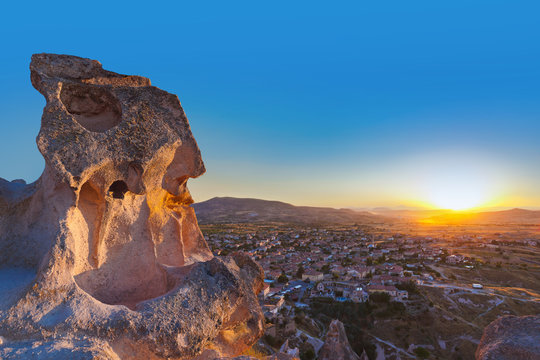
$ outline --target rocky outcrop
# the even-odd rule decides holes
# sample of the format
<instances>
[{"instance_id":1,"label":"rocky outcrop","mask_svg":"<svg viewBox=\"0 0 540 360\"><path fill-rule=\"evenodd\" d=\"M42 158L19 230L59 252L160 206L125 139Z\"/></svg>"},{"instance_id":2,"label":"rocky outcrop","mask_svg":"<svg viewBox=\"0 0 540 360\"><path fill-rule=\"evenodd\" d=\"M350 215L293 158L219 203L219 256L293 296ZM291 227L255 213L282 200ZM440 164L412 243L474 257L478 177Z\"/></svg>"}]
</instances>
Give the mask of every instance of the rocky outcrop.
<instances>
[{"instance_id":1,"label":"rocky outcrop","mask_svg":"<svg viewBox=\"0 0 540 360\"><path fill-rule=\"evenodd\" d=\"M272 360L300 360L300 358L293 356L289 354L281 353L282 352L271 355L263 357L264 358L259 358L248 356L241 356L233 358L221 358L218 360Z\"/></svg>"},{"instance_id":2,"label":"rocky outcrop","mask_svg":"<svg viewBox=\"0 0 540 360\"><path fill-rule=\"evenodd\" d=\"M360 356L359 360L369 360L369 356L368 358L366 351L364 349L362 353Z\"/></svg>"},{"instance_id":3,"label":"rocky outcrop","mask_svg":"<svg viewBox=\"0 0 540 360\"><path fill-rule=\"evenodd\" d=\"M359 360L360 358L352 349L347 338L347 337L343 323L338 320L333 320L330 324L325 340L324 344L320 350L318 356L318 360Z\"/></svg>"},{"instance_id":4,"label":"rocky outcrop","mask_svg":"<svg viewBox=\"0 0 540 360\"><path fill-rule=\"evenodd\" d=\"M476 353L476 360L536 360L540 359L540 316L525 316L521 317L513 316L504 316L490 323L485 329Z\"/></svg>"},{"instance_id":5,"label":"rocky outcrop","mask_svg":"<svg viewBox=\"0 0 540 360\"><path fill-rule=\"evenodd\" d=\"M39 180L28 185L20 181L8 182L0 178L0 330L0 359L30 358L187 359L211 349L221 356L234 356L243 352L263 334L263 319L256 296L263 285L262 269L246 255L240 254L222 258L213 257L198 227L186 181L205 172L199 149L191 132L188 121L177 97L155 87L145 77L122 75L104 70L98 61L71 56L47 54L35 54L30 65L32 84L46 99L37 145L45 160L45 169Z\"/></svg>"},{"instance_id":6,"label":"rocky outcrop","mask_svg":"<svg viewBox=\"0 0 540 360\"><path fill-rule=\"evenodd\" d=\"M299 350L297 347L291 347L289 343L289 342L288 338L282 345L280 348L280 353L289 355L294 358L299 358L300 355Z\"/></svg>"}]
</instances>

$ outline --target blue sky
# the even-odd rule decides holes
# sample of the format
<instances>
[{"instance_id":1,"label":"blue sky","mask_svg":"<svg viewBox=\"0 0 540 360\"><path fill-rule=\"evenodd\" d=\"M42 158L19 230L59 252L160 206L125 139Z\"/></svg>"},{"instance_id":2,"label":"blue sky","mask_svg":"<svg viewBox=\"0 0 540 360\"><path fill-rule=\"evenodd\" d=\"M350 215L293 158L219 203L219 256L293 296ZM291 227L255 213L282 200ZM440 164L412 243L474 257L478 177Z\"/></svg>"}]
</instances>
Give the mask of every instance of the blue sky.
<instances>
[{"instance_id":1,"label":"blue sky","mask_svg":"<svg viewBox=\"0 0 540 360\"><path fill-rule=\"evenodd\" d=\"M191 190L196 201L216 196L240 196L282 200L297 204L335 206L387 206L431 203L425 190L453 178L462 183L473 177L477 186L491 189L486 206L540 206L540 55L540 5L533 1L472 1L290 2L237 2L136 2L48 3L3 6L0 99L0 176L8 179L23 178L31 182L41 175L44 164L35 144L44 100L30 85L28 66L32 52L66 53L100 60L107 70L149 77L154 85L179 95L207 165L207 174L191 182Z\"/></svg>"}]
</instances>

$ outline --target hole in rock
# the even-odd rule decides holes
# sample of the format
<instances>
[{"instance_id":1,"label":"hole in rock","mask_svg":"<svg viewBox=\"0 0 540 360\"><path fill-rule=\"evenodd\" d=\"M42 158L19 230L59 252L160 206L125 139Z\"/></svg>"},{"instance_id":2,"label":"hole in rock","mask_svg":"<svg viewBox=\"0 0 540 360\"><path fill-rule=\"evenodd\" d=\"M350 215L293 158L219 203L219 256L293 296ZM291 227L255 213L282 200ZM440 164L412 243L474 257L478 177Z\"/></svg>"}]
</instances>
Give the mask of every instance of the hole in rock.
<instances>
[{"instance_id":1,"label":"hole in rock","mask_svg":"<svg viewBox=\"0 0 540 360\"><path fill-rule=\"evenodd\" d=\"M60 95L60 99L68 111L80 125L90 131L97 132L103 132L117 125L121 122L121 117L122 113L120 103L112 93L103 87L88 85L72 84L68 83L63 85Z\"/></svg>"},{"instance_id":2,"label":"hole in rock","mask_svg":"<svg viewBox=\"0 0 540 360\"><path fill-rule=\"evenodd\" d=\"M84 291L97 300L105 304L114 305L124 305L133 310L135 310L137 304L143 301L156 298L169 292L177 285L180 280L174 277L169 276L166 272L161 270L157 267L146 267L134 266L126 262L130 257L122 250L123 256L116 254L116 250L112 250L112 254L113 260L104 263L100 268L84 272L75 276L75 280L78 286ZM128 247L133 251L135 246L132 245Z\"/></svg>"},{"instance_id":3,"label":"hole in rock","mask_svg":"<svg viewBox=\"0 0 540 360\"><path fill-rule=\"evenodd\" d=\"M121 180L117 180L112 183L109 188L109 193L112 193L112 197L116 199L124 199L124 194L128 191L128 187L126 183L125 182Z\"/></svg>"},{"instance_id":4,"label":"hole in rock","mask_svg":"<svg viewBox=\"0 0 540 360\"><path fill-rule=\"evenodd\" d=\"M148 226L149 210L147 206L139 207L132 202L128 207L123 201L107 201L106 196L121 198L128 190L127 182L116 180L109 187L110 195L106 195L90 182L86 182L81 188L78 206L86 225L80 223L74 233L79 235L75 239L78 253L76 257L80 264L74 274L75 281L80 288L95 299L103 303L113 305L123 304L133 309L142 301L155 298L167 293L175 287L179 278L176 274L169 274L169 270L157 261L155 251L154 236Z\"/></svg>"}]
</instances>

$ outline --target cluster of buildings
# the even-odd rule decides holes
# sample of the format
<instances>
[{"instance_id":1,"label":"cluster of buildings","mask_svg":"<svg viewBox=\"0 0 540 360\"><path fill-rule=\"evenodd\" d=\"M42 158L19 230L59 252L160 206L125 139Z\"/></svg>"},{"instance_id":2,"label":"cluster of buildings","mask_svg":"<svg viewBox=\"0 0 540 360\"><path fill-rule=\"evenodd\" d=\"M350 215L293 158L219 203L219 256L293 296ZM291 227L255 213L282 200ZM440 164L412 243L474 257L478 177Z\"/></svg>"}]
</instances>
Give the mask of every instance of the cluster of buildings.
<instances>
[{"instance_id":1,"label":"cluster of buildings","mask_svg":"<svg viewBox=\"0 0 540 360\"><path fill-rule=\"evenodd\" d=\"M241 250L248 253L261 265L265 273L265 288L260 297L266 312L275 316L287 300L294 301L297 306L308 306L312 297L327 297L339 301L366 302L373 293L385 293L394 301L407 301L410 295L404 288L407 283L430 284L438 274L430 265L444 264L472 269L477 260L459 253L459 249L482 246L497 247L510 241L505 234L493 235L496 240L490 241L477 234L459 234L451 238L436 239L431 236L392 234L387 229L359 226L302 227L262 225L246 225L245 229L241 227L207 235L208 242L218 256ZM519 245L538 246L539 241L529 238L523 238ZM451 251L441 247L442 242L452 247Z\"/></svg>"},{"instance_id":2,"label":"cluster of buildings","mask_svg":"<svg viewBox=\"0 0 540 360\"><path fill-rule=\"evenodd\" d=\"M309 299L315 297L328 297L338 301L366 302L372 293L386 293L393 301L406 301L410 294L399 286L410 282L420 282L433 280L431 274L422 272L424 262L438 262L444 254L442 249L431 247L432 239L427 237L407 237L396 234L390 236L377 233L360 227L304 228L261 228L254 231L235 232L207 235L208 241L216 254L222 255L239 250L249 253L263 267L265 274L265 287L261 295L264 309L267 314L276 315L283 306L286 298L296 302L297 306L309 306Z\"/></svg>"},{"instance_id":3,"label":"cluster of buildings","mask_svg":"<svg viewBox=\"0 0 540 360\"><path fill-rule=\"evenodd\" d=\"M417 235L429 233L414 230L407 234L394 233L393 227L344 226L308 227L266 224L232 224L228 226L216 226L204 234L215 255L227 255L236 251L246 252L256 260L264 270L265 278L264 286L259 298L266 319L265 342L277 349L283 340L282 350L289 347L291 339L295 341L302 336L307 337L303 344L314 340L306 331L315 333L324 327L316 315L321 308L338 309L376 309L372 315L377 318L383 302L392 301L401 303L386 303L386 309L404 309L407 316L420 316L433 305L416 286L445 288L449 285L463 286L461 275L458 280L454 274L462 274L464 269L472 270L505 258L510 266L516 249L525 251L518 254L527 254L531 247L540 247L540 241L525 233L476 233L464 234L462 229L454 231L446 228L431 232L431 235ZM483 293L483 285L479 283L470 284L474 293ZM369 306L338 305L334 302L365 303L371 301ZM387 318L391 321L394 314L390 313ZM294 342L297 350L303 347Z\"/></svg>"}]
</instances>

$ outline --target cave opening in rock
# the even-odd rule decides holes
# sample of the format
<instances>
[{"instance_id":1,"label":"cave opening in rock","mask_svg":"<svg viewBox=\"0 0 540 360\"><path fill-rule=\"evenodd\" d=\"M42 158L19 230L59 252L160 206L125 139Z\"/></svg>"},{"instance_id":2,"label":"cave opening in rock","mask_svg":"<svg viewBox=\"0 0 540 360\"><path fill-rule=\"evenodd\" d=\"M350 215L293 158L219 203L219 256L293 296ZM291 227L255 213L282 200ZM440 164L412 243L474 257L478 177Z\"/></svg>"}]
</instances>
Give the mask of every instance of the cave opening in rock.
<instances>
[{"instance_id":1,"label":"cave opening in rock","mask_svg":"<svg viewBox=\"0 0 540 360\"><path fill-rule=\"evenodd\" d=\"M75 121L88 130L94 132L104 132L116 126L121 122L122 112L120 103L113 93L102 87L96 86L67 83L62 86L60 98L66 109L73 117Z\"/></svg>"},{"instance_id":2,"label":"cave opening in rock","mask_svg":"<svg viewBox=\"0 0 540 360\"><path fill-rule=\"evenodd\" d=\"M128 189L127 183L121 180L117 180L112 183L109 188L109 193L111 193L113 198L118 199L124 199L124 196Z\"/></svg>"}]
</instances>

